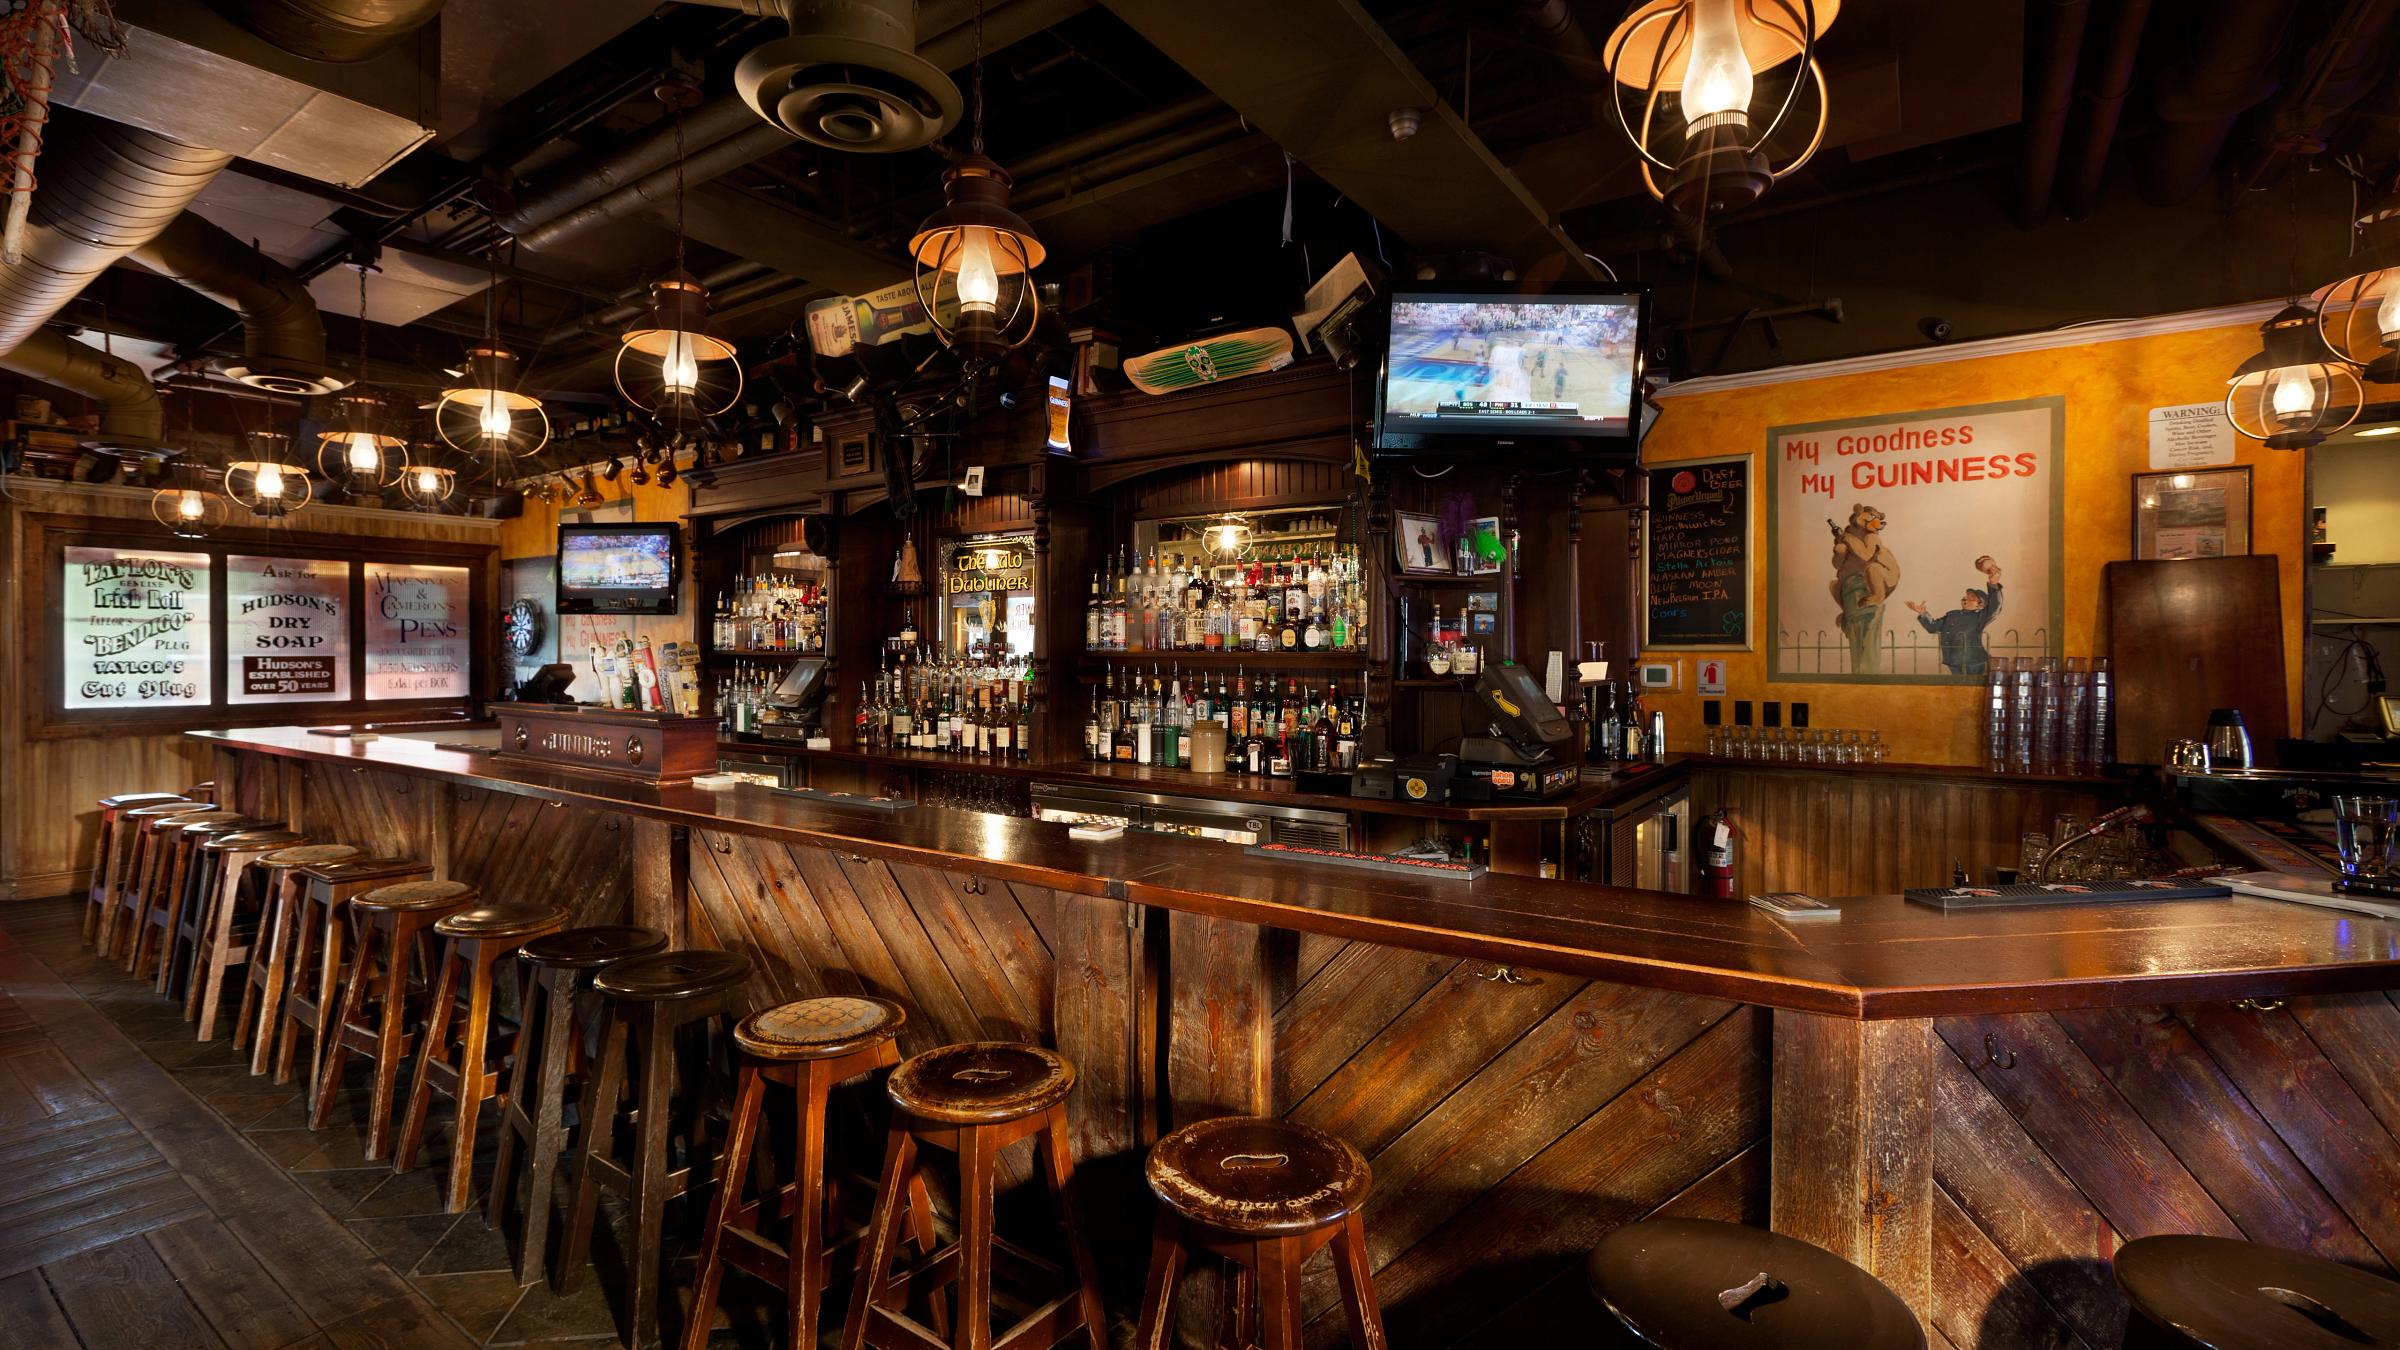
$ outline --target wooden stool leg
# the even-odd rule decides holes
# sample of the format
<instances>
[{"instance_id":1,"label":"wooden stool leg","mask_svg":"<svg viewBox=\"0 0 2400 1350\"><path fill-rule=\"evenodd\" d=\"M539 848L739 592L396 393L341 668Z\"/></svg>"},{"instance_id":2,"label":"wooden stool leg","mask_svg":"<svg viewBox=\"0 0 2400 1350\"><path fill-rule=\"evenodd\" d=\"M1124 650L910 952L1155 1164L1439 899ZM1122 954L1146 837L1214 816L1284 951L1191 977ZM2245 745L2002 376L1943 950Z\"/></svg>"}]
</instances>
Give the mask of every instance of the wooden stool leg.
<instances>
[{"instance_id":1,"label":"wooden stool leg","mask_svg":"<svg viewBox=\"0 0 2400 1350\"><path fill-rule=\"evenodd\" d=\"M912 1166L907 1181L908 1210L907 1221L917 1260L929 1259L940 1247L934 1223L930 1189L922 1167ZM928 1323L941 1338L948 1339L950 1324L947 1302L936 1291L926 1298Z\"/></svg>"},{"instance_id":2,"label":"wooden stool leg","mask_svg":"<svg viewBox=\"0 0 2400 1350\"><path fill-rule=\"evenodd\" d=\"M486 1198L486 1223L492 1230L503 1232L512 1190L518 1133L510 1118L512 1110L523 1110L535 1049L547 1050L536 1028L546 1025L537 1019L544 994L538 979L528 968L519 975L517 1005L521 1020L519 1037L504 1089L502 1125L491 1186Z\"/></svg>"},{"instance_id":3,"label":"wooden stool leg","mask_svg":"<svg viewBox=\"0 0 2400 1350\"><path fill-rule=\"evenodd\" d=\"M420 1037L417 1066L408 1098L394 1161L394 1172L404 1173L413 1169L422 1143L433 1091L430 1072L437 1061L447 1062L449 1051L449 1031L454 1012L459 972L469 958L462 950L464 943L454 939L444 946L432 1004ZM459 1067L459 1095L464 1096L466 1067L462 1061Z\"/></svg>"},{"instance_id":4,"label":"wooden stool leg","mask_svg":"<svg viewBox=\"0 0 2400 1350\"><path fill-rule=\"evenodd\" d=\"M97 931L100 912L99 903L106 893L109 864L111 859L114 821L112 809L103 807L100 812L94 848L81 920L81 937L86 946L92 943Z\"/></svg>"},{"instance_id":5,"label":"wooden stool leg","mask_svg":"<svg viewBox=\"0 0 2400 1350\"><path fill-rule=\"evenodd\" d=\"M1155 1222L1151 1257L1135 1339L1136 1350L1173 1350L1174 1332L1173 1309L1176 1289L1185 1260L1180 1224L1163 1208Z\"/></svg>"},{"instance_id":6,"label":"wooden stool leg","mask_svg":"<svg viewBox=\"0 0 2400 1350\"><path fill-rule=\"evenodd\" d=\"M1302 1328L1301 1239L1281 1238L1255 1243L1263 1350L1303 1350Z\"/></svg>"},{"instance_id":7,"label":"wooden stool leg","mask_svg":"<svg viewBox=\"0 0 2400 1350\"><path fill-rule=\"evenodd\" d=\"M795 1147L794 1206L789 1245L790 1264L786 1282L789 1333L793 1346L813 1346L818 1343L820 1312L829 1274L826 1256L826 1120L832 1083L822 1062L811 1062L799 1087Z\"/></svg>"},{"instance_id":8,"label":"wooden stool leg","mask_svg":"<svg viewBox=\"0 0 2400 1350\"><path fill-rule=\"evenodd\" d=\"M209 908L214 895L219 855L196 850L180 910L189 912L193 936L187 946L181 935L185 924L181 912L169 927L167 939L167 967L161 974L159 991L181 1007L184 1021L194 1020L193 987L201 942L208 929Z\"/></svg>"},{"instance_id":9,"label":"wooden stool leg","mask_svg":"<svg viewBox=\"0 0 2400 1350\"><path fill-rule=\"evenodd\" d=\"M864 1350L870 1306L887 1301L892 1281L891 1267L903 1218L904 1202L923 1187L915 1172L916 1140L907 1130L896 1123L888 1132L886 1154L868 1228L859 1245L857 1266L842 1336L842 1350Z\"/></svg>"},{"instance_id":10,"label":"wooden stool leg","mask_svg":"<svg viewBox=\"0 0 2400 1350\"><path fill-rule=\"evenodd\" d=\"M1255 1273L1249 1265L1232 1263L1224 1277L1225 1312L1220 1329L1220 1345L1237 1350L1249 1350L1257 1341L1258 1292Z\"/></svg>"},{"instance_id":11,"label":"wooden stool leg","mask_svg":"<svg viewBox=\"0 0 2400 1350\"><path fill-rule=\"evenodd\" d=\"M413 954L418 944L418 935L405 919L397 920L387 936L389 947L377 1024L377 1038L373 1069L368 1140L364 1155L366 1161L386 1161L391 1155L394 1101L404 1050L407 991Z\"/></svg>"},{"instance_id":12,"label":"wooden stool leg","mask_svg":"<svg viewBox=\"0 0 2400 1350\"><path fill-rule=\"evenodd\" d=\"M558 1293L574 1292L588 1260L600 1186L594 1170L595 1159L610 1155L616 1114L623 1085L629 1031L623 1019L611 1017L603 1042L600 1063L581 1114L583 1136L575 1202L566 1243L553 1283Z\"/></svg>"},{"instance_id":13,"label":"wooden stool leg","mask_svg":"<svg viewBox=\"0 0 2400 1350\"><path fill-rule=\"evenodd\" d=\"M164 994L166 981L167 955L172 943L173 926L180 914L182 889L188 877L191 855L190 844L180 840L171 850L161 892L150 913L163 923L163 928L147 915L141 930L137 931L131 972L137 980L149 975L154 981L154 992ZM151 929L160 928L155 949L151 941Z\"/></svg>"},{"instance_id":14,"label":"wooden stool leg","mask_svg":"<svg viewBox=\"0 0 2400 1350\"><path fill-rule=\"evenodd\" d=\"M328 1053L328 1041L340 1036L340 1024L331 1020L342 990L341 975L344 958L343 941L348 925L344 911L338 907L329 912L320 934L322 949L315 962L317 1024L312 1033L308 1069L309 1103L313 1112L321 1085L323 1065Z\"/></svg>"},{"instance_id":15,"label":"wooden stool leg","mask_svg":"<svg viewBox=\"0 0 2400 1350\"><path fill-rule=\"evenodd\" d=\"M198 1018L197 1038L202 1041L213 1040L229 960L234 924L238 909L239 887L248 867L229 858L220 869L217 899L209 914L195 977Z\"/></svg>"},{"instance_id":16,"label":"wooden stool leg","mask_svg":"<svg viewBox=\"0 0 2400 1350\"><path fill-rule=\"evenodd\" d=\"M637 1100L639 1114L633 1176L629 1323L625 1334L626 1345L638 1348L658 1341L657 1298L662 1271L664 1210L667 1199L668 1150L674 1071L674 1028L668 1011L662 1005L646 1011L638 1045L642 1082Z\"/></svg>"},{"instance_id":17,"label":"wooden stool leg","mask_svg":"<svg viewBox=\"0 0 2400 1350\"><path fill-rule=\"evenodd\" d=\"M447 1183L447 1212L460 1213L467 1207L471 1196L472 1168L480 1113L487 1086L486 1057L494 1009L492 996L495 958L487 943L477 942L474 946L472 979L467 1002L467 1021L463 1029L454 1107L453 1140Z\"/></svg>"},{"instance_id":18,"label":"wooden stool leg","mask_svg":"<svg viewBox=\"0 0 2400 1350\"><path fill-rule=\"evenodd\" d=\"M690 1316L682 1343L684 1350L703 1350L708 1339L722 1279L725 1232L740 1209L744 1176L763 1109L765 1078L759 1066L746 1062L741 1066L731 1126L718 1170L720 1177L703 1233ZM792 1248L796 1276L801 1248L798 1231L804 1211L795 1210ZM814 1340L800 1337L797 1321L793 1322L792 1346L814 1346Z\"/></svg>"},{"instance_id":19,"label":"wooden stool leg","mask_svg":"<svg viewBox=\"0 0 2400 1350\"><path fill-rule=\"evenodd\" d=\"M286 959L288 974L284 995L285 1011L278 1024L273 1061L273 1081L280 1085L291 1081L302 1021L297 1009L301 998L307 996L314 981L315 969L321 959L315 928L310 922L314 908L307 894L310 882L298 881L292 899L291 946ZM317 1003L322 1021L321 997Z\"/></svg>"},{"instance_id":20,"label":"wooden stool leg","mask_svg":"<svg viewBox=\"0 0 2400 1350\"><path fill-rule=\"evenodd\" d=\"M951 1341L956 1350L989 1350L991 1343L991 1295L997 1160L991 1142L994 1130L969 1126L959 1130L960 1187L958 1201L959 1278L957 1283L958 1321Z\"/></svg>"},{"instance_id":21,"label":"wooden stool leg","mask_svg":"<svg viewBox=\"0 0 2400 1350\"><path fill-rule=\"evenodd\" d=\"M346 1028L362 1011L372 968L371 963L376 944L376 927L372 922L356 925L354 948L339 1010L330 1023L333 1039L320 1072L315 1101L310 1110L310 1128L325 1128L338 1093L339 1078L347 1055Z\"/></svg>"},{"instance_id":22,"label":"wooden stool leg","mask_svg":"<svg viewBox=\"0 0 2400 1350\"><path fill-rule=\"evenodd\" d=\"M258 1075L268 1071L273 1046L277 1038L282 996L289 977L288 959L299 879L291 869L285 869L278 883L272 909L262 918L261 931L269 937L263 981L258 983L258 1012L251 1033L251 1074Z\"/></svg>"},{"instance_id":23,"label":"wooden stool leg","mask_svg":"<svg viewBox=\"0 0 2400 1350\"><path fill-rule=\"evenodd\" d=\"M1107 1322L1099 1292L1099 1283L1078 1200L1067 1117L1063 1104L1050 1108L1040 1150L1046 1164L1047 1178L1065 1235L1073 1270L1079 1282L1079 1297L1083 1318L1095 1350L1105 1350Z\"/></svg>"},{"instance_id":24,"label":"wooden stool leg","mask_svg":"<svg viewBox=\"0 0 2400 1350\"><path fill-rule=\"evenodd\" d=\"M1345 1218L1341 1229L1331 1241L1335 1272L1353 1350L1384 1350L1387 1345L1369 1263L1370 1259L1362 1219L1355 1210Z\"/></svg>"},{"instance_id":25,"label":"wooden stool leg","mask_svg":"<svg viewBox=\"0 0 2400 1350\"><path fill-rule=\"evenodd\" d=\"M533 1136L530 1143L529 1192L518 1267L520 1284L528 1284L541 1277L548 1256L547 1241L557 1162L565 1147L564 1084L571 1056L575 1008L570 974L568 989L550 989L545 1004L545 1026L540 1048L540 1078L532 1114Z\"/></svg>"}]
</instances>

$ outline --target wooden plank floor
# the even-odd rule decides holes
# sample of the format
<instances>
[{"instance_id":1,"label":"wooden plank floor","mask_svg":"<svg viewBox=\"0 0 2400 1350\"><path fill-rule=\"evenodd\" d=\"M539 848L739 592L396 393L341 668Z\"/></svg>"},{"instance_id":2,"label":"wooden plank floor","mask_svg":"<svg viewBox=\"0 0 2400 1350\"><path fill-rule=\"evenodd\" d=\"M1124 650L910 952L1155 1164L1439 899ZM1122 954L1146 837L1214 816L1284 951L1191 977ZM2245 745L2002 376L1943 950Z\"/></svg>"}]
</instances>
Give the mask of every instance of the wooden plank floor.
<instances>
[{"instance_id":1,"label":"wooden plank floor","mask_svg":"<svg viewBox=\"0 0 2400 1350\"><path fill-rule=\"evenodd\" d=\"M430 1139L419 1167L405 1176L363 1160L362 1092L347 1090L328 1129L308 1131L299 1087L252 1077L225 1039L203 1044L168 1002L81 946L77 902L60 900L0 905L0 1346L12 1350L273 1350L328 1347L613 1346L623 1282L604 1236L598 1274L569 1297L517 1286L506 1243L480 1215L492 1151L488 1135L479 1142L475 1206L463 1215L444 1214L438 1184L448 1162L448 1138ZM765 1306L735 1278L714 1344L772 1345Z\"/></svg>"}]
</instances>

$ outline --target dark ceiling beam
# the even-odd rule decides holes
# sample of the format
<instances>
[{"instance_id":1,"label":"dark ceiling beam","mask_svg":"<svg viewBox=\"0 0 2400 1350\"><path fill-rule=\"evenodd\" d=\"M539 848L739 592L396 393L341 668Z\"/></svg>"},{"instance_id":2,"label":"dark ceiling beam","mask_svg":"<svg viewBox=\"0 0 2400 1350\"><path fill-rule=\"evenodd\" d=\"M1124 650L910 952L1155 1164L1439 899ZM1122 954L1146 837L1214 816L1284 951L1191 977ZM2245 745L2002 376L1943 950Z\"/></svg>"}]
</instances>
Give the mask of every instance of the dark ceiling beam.
<instances>
[{"instance_id":1,"label":"dark ceiling beam","mask_svg":"<svg viewBox=\"0 0 2400 1350\"><path fill-rule=\"evenodd\" d=\"M1476 249L1534 256L1562 251L1586 275L1598 275L1578 247L1537 199L1439 97L1414 64L1355 0L1228 0L1196 5L1186 0L1105 0L1111 11L1329 184L1421 250ZM1401 108L1423 109L1420 130L1404 141L1390 139L1389 114Z\"/></svg>"},{"instance_id":2,"label":"dark ceiling beam","mask_svg":"<svg viewBox=\"0 0 2400 1350\"><path fill-rule=\"evenodd\" d=\"M716 184L691 190L684 208L686 230L691 238L841 293L856 295L908 278L909 272L901 253L877 250L855 240L834 227L777 204ZM672 214L672 202L658 208L662 219Z\"/></svg>"}]
</instances>

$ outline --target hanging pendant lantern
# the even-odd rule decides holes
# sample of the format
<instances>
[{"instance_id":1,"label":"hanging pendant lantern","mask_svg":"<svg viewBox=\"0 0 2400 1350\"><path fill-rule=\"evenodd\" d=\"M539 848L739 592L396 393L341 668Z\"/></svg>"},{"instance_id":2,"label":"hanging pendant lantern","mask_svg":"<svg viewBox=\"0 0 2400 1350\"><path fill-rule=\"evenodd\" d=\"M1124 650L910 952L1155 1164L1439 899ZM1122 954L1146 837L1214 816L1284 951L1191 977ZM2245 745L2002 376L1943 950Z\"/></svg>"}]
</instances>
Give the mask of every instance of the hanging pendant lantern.
<instances>
[{"instance_id":1,"label":"hanging pendant lantern","mask_svg":"<svg viewBox=\"0 0 2400 1350\"><path fill-rule=\"evenodd\" d=\"M398 477L404 494L412 505L424 510L435 510L447 503L457 490L458 474L456 469L438 462L435 447L420 445Z\"/></svg>"},{"instance_id":2,"label":"hanging pendant lantern","mask_svg":"<svg viewBox=\"0 0 2400 1350\"><path fill-rule=\"evenodd\" d=\"M627 331L621 338L614 368L615 386L630 403L647 413L696 418L712 417L732 407L745 385L734 345L710 332L707 289L680 267L651 283L651 312L649 324Z\"/></svg>"},{"instance_id":3,"label":"hanging pendant lantern","mask_svg":"<svg viewBox=\"0 0 2400 1350\"><path fill-rule=\"evenodd\" d=\"M1602 57L1613 79L1611 102L1620 126L1640 156L1643 180L1651 195L1685 216L1697 218L1744 207L1809 161L1823 140L1827 107L1826 85L1815 44L1836 18L1840 0L1647 0L1633 8L1609 37ZM1768 158L1769 144L1792 122L1805 88L1812 91L1814 124L1799 152L1778 168ZM1757 76L1795 62L1779 98L1756 108ZM1640 99L1639 128L1626 117L1626 90Z\"/></svg>"},{"instance_id":4,"label":"hanging pendant lantern","mask_svg":"<svg viewBox=\"0 0 2400 1350\"><path fill-rule=\"evenodd\" d=\"M1249 556L1252 546L1253 530L1248 520L1237 513L1225 513L1203 530L1203 545L1211 556L1221 561L1233 561Z\"/></svg>"},{"instance_id":5,"label":"hanging pendant lantern","mask_svg":"<svg viewBox=\"0 0 2400 1350\"><path fill-rule=\"evenodd\" d=\"M997 163L977 152L960 156L944 174L945 205L926 219L910 242L917 293L937 336L947 345L977 354L1016 348L1031 336L1041 308L1031 272L1046 259L1046 250L1027 223L1009 208L1010 177Z\"/></svg>"},{"instance_id":6,"label":"hanging pendant lantern","mask_svg":"<svg viewBox=\"0 0 2400 1350\"><path fill-rule=\"evenodd\" d=\"M226 495L260 519L279 519L305 508L313 498L313 485L307 469L292 452L290 437L281 433L264 431L249 433L244 458L227 462L224 477Z\"/></svg>"},{"instance_id":7,"label":"hanging pendant lantern","mask_svg":"<svg viewBox=\"0 0 2400 1350\"><path fill-rule=\"evenodd\" d=\"M351 494L374 494L398 481L409 462L404 438L391 431L388 411L380 400L370 395L353 393L337 399L337 416L319 434L317 461L320 476Z\"/></svg>"},{"instance_id":8,"label":"hanging pendant lantern","mask_svg":"<svg viewBox=\"0 0 2400 1350\"><path fill-rule=\"evenodd\" d=\"M2262 326L2262 350L2241 365L2230 378L2224 414L2238 433L2274 449L2298 450L2317 444L2355 420L2364 404L2364 386L2348 364L2328 359L2319 333L2317 312L2297 302L2287 305Z\"/></svg>"},{"instance_id":9,"label":"hanging pendant lantern","mask_svg":"<svg viewBox=\"0 0 2400 1350\"><path fill-rule=\"evenodd\" d=\"M444 443L496 469L511 459L531 456L549 441L550 425L540 399L515 391L522 374L517 356L503 347L488 344L468 351L463 385L444 390L434 410L436 430Z\"/></svg>"},{"instance_id":10,"label":"hanging pendant lantern","mask_svg":"<svg viewBox=\"0 0 2400 1350\"><path fill-rule=\"evenodd\" d=\"M2375 383L2400 383L2400 189L2385 196L2355 222L2360 254L2376 265L2321 290L2314 298L2317 325L2325 344L2334 356L2361 368L2364 378Z\"/></svg>"},{"instance_id":11,"label":"hanging pendant lantern","mask_svg":"<svg viewBox=\"0 0 2400 1350\"><path fill-rule=\"evenodd\" d=\"M206 539L224 525L230 513L226 499L211 481L211 471L199 464L186 462L187 456L172 460L168 467L168 483L153 492L150 508L154 519L179 539Z\"/></svg>"}]
</instances>

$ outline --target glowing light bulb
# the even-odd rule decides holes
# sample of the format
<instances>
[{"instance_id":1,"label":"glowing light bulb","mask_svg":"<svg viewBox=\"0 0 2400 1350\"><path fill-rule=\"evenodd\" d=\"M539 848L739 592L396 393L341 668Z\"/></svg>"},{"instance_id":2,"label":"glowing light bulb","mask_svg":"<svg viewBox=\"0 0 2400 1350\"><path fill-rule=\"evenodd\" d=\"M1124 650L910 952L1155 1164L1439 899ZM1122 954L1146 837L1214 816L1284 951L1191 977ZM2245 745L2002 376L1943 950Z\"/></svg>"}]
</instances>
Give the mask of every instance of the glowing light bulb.
<instances>
[{"instance_id":1,"label":"glowing light bulb","mask_svg":"<svg viewBox=\"0 0 2400 1350\"><path fill-rule=\"evenodd\" d=\"M264 463L254 472L254 489L260 500L279 499L285 495L285 476L281 467L273 463Z\"/></svg>"},{"instance_id":2,"label":"glowing light bulb","mask_svg":"<svg viewBox=\"0 0 2400 1350\"><path fill-rule=\"evenodd\" d=\"M345 460L347 468L354 474L367 475L379 475L382 467L380 446L375 435L367 432L353 432L348 435Z\"/></svg>"},{"instance_id":3,"label":"glowing light bulb","mask_svg":"<svg viewBox=\"0 0 2400 1350\"><path fill-rule=\"evenodd\" d=\"M957 296L961 310L988 314L996 311L999 297L999 280L992 253L991 231L981 227L964 227L962 234L957 271Z\"/></svg>"},{"instance_id":4,"label":"glowing light bulb","mask_svg":"<svg viewBox=\"0 0 2400 1350\"><path fill-rule=\"evenodd\" d=\"M663 388L667 393L675 395L691 395L697 391L699 380L698 364L691 336L682 330L671 330L667 348L661 359Z\"/></svg>"},{"instance_id":5,"label":"glowing light bulb","mask_svg":"<svg viewBox=\"0 0 2400 1350\"><path fill-rule=\"evenodd\" d=\"M2317 395L2305 366L2285 366L2272 373L2269 406L2271 414L2279 424L2290 425L2304 423L2312 419L2316 410Z\"/></svg>"},{"instance_id":6,"label":"glowing light bulb","mask_svg":"<svg viewBox=\"0 0 2400 1350\"><path fill-rule=\"evenodd\" d=\"M439 471L431 467L420 467L416 472L415 483L420 493L429 495L439 493L441 486Z\"/></svg>"},{"instance_id":7,"label":"glowing light bulb","mask_svg":"<svg viewBox=\"0 0 2400 1350\"><path fill-rule=\"evenodd\" d=\"M2385 288L2376 316L2376 328L2386 345L2400 346L2400 272L2386 274L2383 284Z\"/></svg>"},{"instance_id":8,"label":"glowing light bulb","mask_svg":"<svg viewBox=\"0 0 2400 1350\"><path fill-rule=\"evenodd\" d=\"M1217 537L1217 551L1224 553L1236 552L1240 544L1239 526L1231 524L1218 526Z\"/></svg>"},{"instance_id":9,"label":"glowing light bulb","mask_svg":"<svg viewBox=\"0 0 2400 1350\"><path fill-rule=\"evenodd\" d=\"M1692 32L1690 54L1682 90L1682 109L1690 126L1696 131L1724 120L1744 120L1753 94L1752 71L1740 40L1734 0L1695 0L1692 9Z\"/></svg>"},{"instance_id":10,"label":"glowing light bulb","mask_svg":"<svg viewBox=\"0 0 2400 1350\"><path fill-rule=\"evenodd\" d=\"M479 416L479 429L485 437L503 441L512 434L513 424L508 406L500 390L487 391Z\"/></svg>"},{"instance_id":11,"label":"glowing light bulb","mask_svg":"<svg viewBox=\"0 0 2400 1350\"><path fill-rule=\"evenodd\" d=\"M203 518L206 508L205 500L196 491L186 490L180 494L176 506L176 513L182 520L193 521Z\"/></svg>"}]
</instances>

